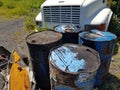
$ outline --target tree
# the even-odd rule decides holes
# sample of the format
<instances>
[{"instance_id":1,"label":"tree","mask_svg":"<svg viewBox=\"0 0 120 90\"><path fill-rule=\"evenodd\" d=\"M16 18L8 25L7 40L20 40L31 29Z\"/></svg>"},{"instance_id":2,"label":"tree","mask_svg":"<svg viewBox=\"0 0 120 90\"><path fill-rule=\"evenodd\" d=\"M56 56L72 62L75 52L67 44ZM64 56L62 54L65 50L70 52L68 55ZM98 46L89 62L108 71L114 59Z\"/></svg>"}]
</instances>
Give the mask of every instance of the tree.
<instances>
[{"instance_id":1,"label":"tree","mask_svg":"<svg viewBox=\"0 0 120 90\"><path fill-rule=\"evenodd\" d=\"M113 0L111 6L111 8L113 12L113 17L110 23L109 27L109 31L116 34L119 38L120 36L120 0Z\"/></svg>"}]
</instances>

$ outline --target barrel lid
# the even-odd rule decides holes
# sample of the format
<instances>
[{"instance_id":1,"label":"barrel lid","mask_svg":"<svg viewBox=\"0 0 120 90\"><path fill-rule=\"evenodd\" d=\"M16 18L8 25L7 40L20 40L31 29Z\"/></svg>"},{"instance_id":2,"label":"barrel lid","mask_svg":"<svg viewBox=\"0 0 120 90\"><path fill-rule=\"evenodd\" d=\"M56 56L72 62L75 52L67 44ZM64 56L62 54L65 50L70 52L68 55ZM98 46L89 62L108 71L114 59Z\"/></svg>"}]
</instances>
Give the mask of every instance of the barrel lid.
<instances>
[{"instance_id":1,"label":"barrel lid","mask_svg":"<svg viewBox=\"0 0 120 90\"><path fill-rule=\"evenodd\" d=\"M76 44L62 44L64 45L55 48L51 50L49 57L50 63L53 65L57 68L63 71L64 72L68 73L77 74L80 72L93 72L97 70L99 66L100 62L99 56L97 52L94 50L88 47Z\"/></svg>"},{"instance_id":2,"label":"barrel lid","mask_svg":"<svg viewBox=\"0 0 120 90\"><path fill-rule=\"evenodd\" d=\"M62 38L62 34L51 30L44 30L46 31L36 32L31 34L26 37L26 39L27 43L34 44L40 44L38 45L49 44L55 42L61 39Z\"/></svg>"},{"instance_id":3,"label":"barrel lid","mask_svg":"<svg viewBox=\"0 0 120 90\"><path fill-rule=\"evenodd\" d=\"M80 33L79 35L82 39L83 38L87 40L96 41L110 41L117 38L116 35L110 32L104 31L95 30L91 30L90 32L85 31Z\"/></svg>"},{"instance_id":4,"label":"barrel lid","mask_svg":"<svg viewBox=\"0 0 120 90\"><path fill-rule=\"evenodd\" d=\"M63 24L56 26L54 29L55 31L63 33L67 32L72 33L74 32L75 33L80 31L80 27L73 24Z\"/></svg>"}]
</instances>

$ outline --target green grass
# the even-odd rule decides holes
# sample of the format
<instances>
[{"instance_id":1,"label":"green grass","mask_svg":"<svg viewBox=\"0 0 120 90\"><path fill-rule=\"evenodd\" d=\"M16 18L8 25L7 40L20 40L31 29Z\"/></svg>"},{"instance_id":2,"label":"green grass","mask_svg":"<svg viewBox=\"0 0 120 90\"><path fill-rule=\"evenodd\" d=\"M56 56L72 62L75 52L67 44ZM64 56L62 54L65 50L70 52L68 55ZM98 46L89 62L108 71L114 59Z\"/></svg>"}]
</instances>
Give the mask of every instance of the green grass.
<instances>
[{"instance_id":1,"label":"green grass","mask_svg":"<svg viewBox=\"0 0 120 90\"><path fill-rule=\"evenodd\" d=\"M34 19L36 15L40 12L40 5L46 0L0 0L0 15L1 17L10 18L15 18L24 17L25 19L25 24L26 28L30 30L30 29L34 29L35 28L35 24Z\"/></svg>"}]
</instances>

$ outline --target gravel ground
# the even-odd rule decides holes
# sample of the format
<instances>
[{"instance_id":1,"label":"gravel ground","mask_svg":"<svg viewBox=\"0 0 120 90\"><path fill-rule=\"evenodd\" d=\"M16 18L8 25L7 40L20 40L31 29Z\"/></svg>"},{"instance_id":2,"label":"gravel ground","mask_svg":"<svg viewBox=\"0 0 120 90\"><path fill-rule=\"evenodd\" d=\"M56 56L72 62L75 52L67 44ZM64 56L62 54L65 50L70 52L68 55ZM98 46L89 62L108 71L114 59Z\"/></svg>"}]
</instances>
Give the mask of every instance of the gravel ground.
<instances>
[{"instance_id":1,"label":"gravel ground","mask_svg":"<svg viewBox=\"0 0 120 90\"><path fill-rule=\"evenodd\" d=\"M25 20L22 18L18 19L14 19L8 20L0 19L0 46L4 46L7 49L12 52L12 50L16 49L16 46L19 45L22 47L24 53L28 55L28 49L26 43L25 38L29 33L28 31L24 31L23 29L24 25L23 21ZM113 56L113 59L111 63L110 70L109 70L110 72L108 76L109 77L107 81L104 82L104 84L101 89L98 90L119 90L120 90L120 48L117 53L115 53L117 54ZM95 89L97 90L99 89Z\"/></svg>"},{"instance_id":2,"label":"gravel ground","mask_svg":"<svg viewBox=\"0 0 120 90\"><path fill-rule=\"evenodd\" d=\"M23 52L27 53L28 51L26 45L25 38L29 33L28 32L23 30L24 25L23 21L25 20L22 18L18 19L7 20L1 19L0 22L0 46L3 46L7 49L12 52L12 50L14 50L15 49L17 45L19 45L23 48Z\"/></svg>"}]
</instances>

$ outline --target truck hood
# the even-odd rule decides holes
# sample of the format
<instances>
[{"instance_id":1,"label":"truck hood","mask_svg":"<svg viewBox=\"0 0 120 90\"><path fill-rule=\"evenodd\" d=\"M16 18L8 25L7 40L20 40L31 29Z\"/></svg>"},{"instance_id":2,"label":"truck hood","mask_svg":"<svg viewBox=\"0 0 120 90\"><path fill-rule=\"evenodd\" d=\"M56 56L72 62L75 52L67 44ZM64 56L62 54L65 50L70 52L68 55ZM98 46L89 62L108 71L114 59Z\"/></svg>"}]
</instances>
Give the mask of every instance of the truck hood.
<instances>
[{"instance_id":1,"label":"truck hood","mask_svg":"<svg viewBox=\"0 0 120 90\"><path fill-rule=\"evenodd\" d=\"M46 6L56 6L60 5L58 6L71 5L80 5L81 6L84 2L85 1L87 0L46 0L42 5L41 7Z\"/></svg>"}]
</instances>

